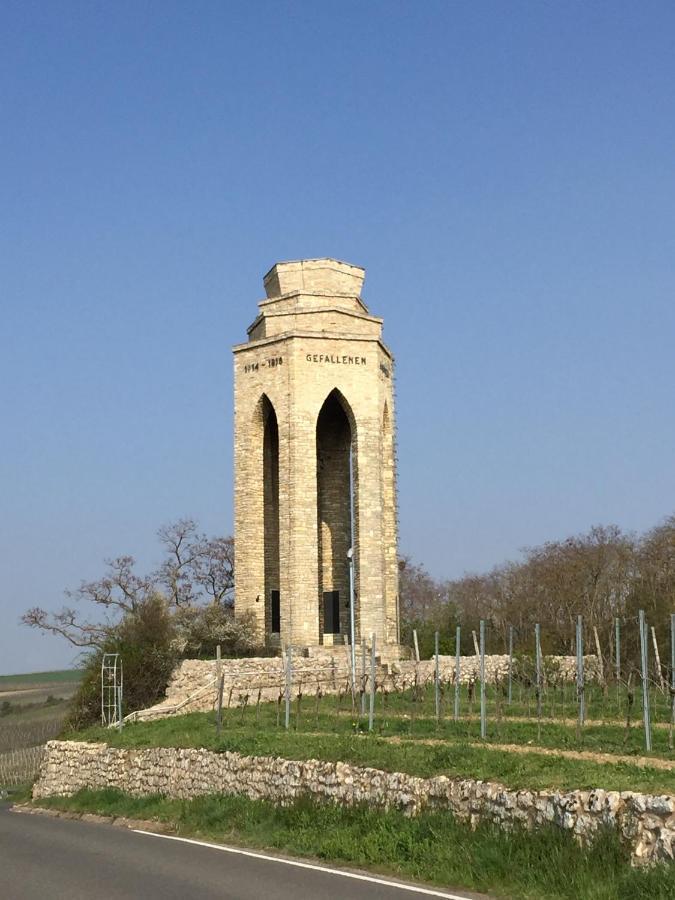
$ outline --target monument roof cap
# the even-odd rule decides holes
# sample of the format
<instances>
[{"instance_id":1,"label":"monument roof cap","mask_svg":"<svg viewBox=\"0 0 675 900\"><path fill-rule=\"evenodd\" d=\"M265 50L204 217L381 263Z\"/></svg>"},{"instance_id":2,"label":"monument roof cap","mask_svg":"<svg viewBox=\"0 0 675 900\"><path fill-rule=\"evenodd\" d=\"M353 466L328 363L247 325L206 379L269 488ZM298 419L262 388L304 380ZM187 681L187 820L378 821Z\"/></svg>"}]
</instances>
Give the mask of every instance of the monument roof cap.
<instances>
[{"instance_id":1,"label":"monument roof cap","mask_svg":"<svg viewBox=\"0 0 675 900\"><path fill-rule=\"evenodd\" d=\"M345 294L360 297L361 288L365 277L365 270L361 267L330 258L320 258L280 262L272 267L263 279L267 298L272 299L294 291Z\"/></svg>"}]
</instances>

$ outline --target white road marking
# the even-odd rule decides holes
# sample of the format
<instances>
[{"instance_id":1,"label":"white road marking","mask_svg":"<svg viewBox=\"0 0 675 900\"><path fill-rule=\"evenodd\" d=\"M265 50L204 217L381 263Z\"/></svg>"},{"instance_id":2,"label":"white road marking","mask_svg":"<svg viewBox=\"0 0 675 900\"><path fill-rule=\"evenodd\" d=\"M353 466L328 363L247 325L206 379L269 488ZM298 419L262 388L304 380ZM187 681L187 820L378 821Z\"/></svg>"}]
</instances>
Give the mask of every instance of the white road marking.
<instances>
[{"instance_id":1,"label":"white road marking","mask_svg":"<svg viewBox=\"0 0 675 900\"><path fill-rule=\"evenodd\" d=\"M380 878L286 858L263 854L255 851L171 835L145 831L140 829L131 829L136 833L158 838L186 843L230 853L300 868L307 869L352 879L376 884L412 893L440 898L447 900L469 900L468 895L457 895L430 888L418 887L398 882Z\"/></svg>"}]
</instances>

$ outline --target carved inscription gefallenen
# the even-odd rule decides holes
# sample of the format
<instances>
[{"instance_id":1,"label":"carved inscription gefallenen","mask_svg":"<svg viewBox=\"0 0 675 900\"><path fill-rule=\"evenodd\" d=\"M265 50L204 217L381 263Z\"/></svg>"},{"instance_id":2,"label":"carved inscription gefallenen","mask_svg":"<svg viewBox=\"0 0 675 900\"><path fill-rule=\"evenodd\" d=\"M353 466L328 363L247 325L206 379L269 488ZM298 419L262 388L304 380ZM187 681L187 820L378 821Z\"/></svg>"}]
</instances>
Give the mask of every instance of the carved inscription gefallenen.
<instances>
[{"instance_id":1,"label":"carved inscription gefallenen","mask_svg":"<svg viewBox=\"0 0 675 900\"><path fill-rule=\"evenodd\" d=\"M308 354L306 356L306 362L329 364L358 365L367 365L367 358L363 356L337 355L335 354Z\"/></svg>"}]
</instances>

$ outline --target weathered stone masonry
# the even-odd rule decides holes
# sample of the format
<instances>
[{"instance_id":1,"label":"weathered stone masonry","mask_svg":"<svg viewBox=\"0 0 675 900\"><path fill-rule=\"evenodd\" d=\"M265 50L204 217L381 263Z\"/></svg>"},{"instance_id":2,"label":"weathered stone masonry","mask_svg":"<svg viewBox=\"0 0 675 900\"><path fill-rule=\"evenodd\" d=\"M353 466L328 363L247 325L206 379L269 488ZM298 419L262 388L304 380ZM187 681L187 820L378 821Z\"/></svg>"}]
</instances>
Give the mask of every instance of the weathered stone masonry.
<instances>
[{"instance_id":1,"label":"weathered stone masonry","mask_svg":"<svg viewBox=\"0 0 675 900\"><path fill-rule=\"evenodd\" d=\"M264 279L267 298L259 303L260 313L248 330L249 342L234 347L235 419L235 614L253 614L260 635L268 645L303 648L344 643L349 633L349 547L354 543L357 640L376 634L378 646L393 654L399 640L396 495L395 484L393 358L382 340L382 320L371 315L360 296L365 270L333 259L277 263Z\"/></svg>"},{"instance_id":2,"label":"weathered stone masonry","mask_svg":"<svg viewBox=\"0 0 675 900\"><path fill-rule=\"evenodd\" d=\"M116 788L135 796L162 794L170 798L185 799L207 794L242 794L254 799L286 804L302 796L347 805L364 803L382 808L397 808L412 816L424 809L446 810L472 826L486 820L507 829L517 824L530 828L551 824L572 832L580 842L589 841L601 825L613 827L631 844L634 862L673 861L675 833L675 797L599 790L570 792L511 790L499 784L441 776L425 778L350 765L313 760L295 761L269 757L250 757L228 752L219 754L201 749L148 748L136 749L116 749L103 744L50 741L33 794L35 800L54 795L70 795L81 789Z\"/></svg>"}]
</instances>

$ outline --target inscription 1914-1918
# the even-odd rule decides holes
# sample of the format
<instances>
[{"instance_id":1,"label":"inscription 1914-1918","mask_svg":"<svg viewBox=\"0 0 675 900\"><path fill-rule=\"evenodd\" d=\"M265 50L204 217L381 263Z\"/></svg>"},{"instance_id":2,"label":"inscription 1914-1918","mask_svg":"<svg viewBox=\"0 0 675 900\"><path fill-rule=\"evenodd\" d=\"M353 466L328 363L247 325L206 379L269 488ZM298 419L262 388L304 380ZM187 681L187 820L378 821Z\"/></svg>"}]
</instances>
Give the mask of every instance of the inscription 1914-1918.
<instances>
[{"instance_id":1,"label":"inscription 1914-1918","mask_svg":"<svg viewBox=\"0 0 675 900\"><path fill-rule=\"evenodd\" d=\"M279 356L280 357L267 358L260 361L244 365L244 372L247 373L256 372L263 368L274 368L283 364L283 357Z\"/></svg>"}]
</instances>

